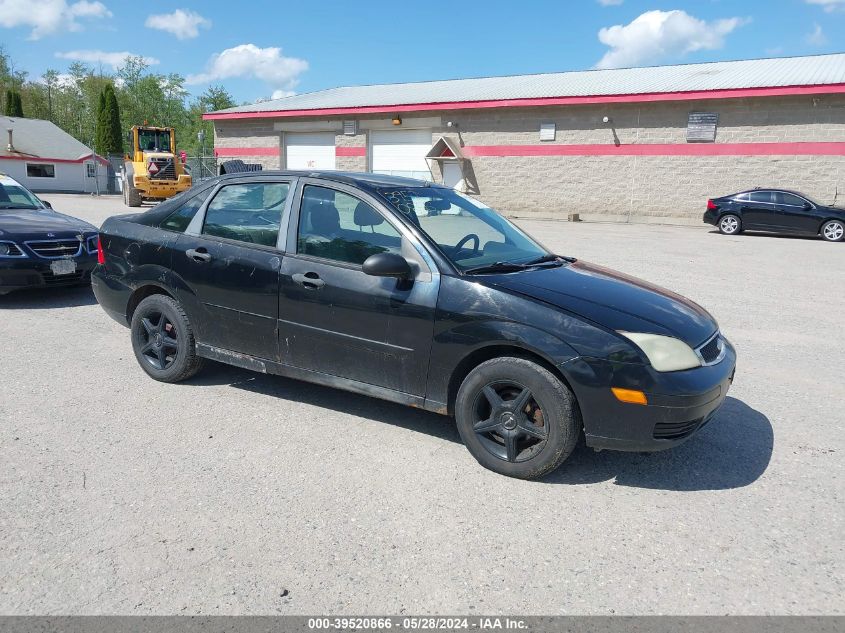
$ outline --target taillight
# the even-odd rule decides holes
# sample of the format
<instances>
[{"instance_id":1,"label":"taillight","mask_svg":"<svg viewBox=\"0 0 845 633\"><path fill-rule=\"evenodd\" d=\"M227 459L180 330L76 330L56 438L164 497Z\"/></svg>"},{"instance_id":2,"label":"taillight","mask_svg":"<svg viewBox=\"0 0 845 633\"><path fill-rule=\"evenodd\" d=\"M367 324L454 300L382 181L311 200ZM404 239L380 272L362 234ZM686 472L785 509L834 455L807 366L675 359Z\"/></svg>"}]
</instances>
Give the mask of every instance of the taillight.
<instances>
[{"instance_id":1,"label":"taillight","mask_svg":"<svg viewBox=\"0 0 845 633\"><path fill-rule=\"evenodd\" d=\"M716 210L718 209L718 205L716 205L713 201L709 199L707 202L707 209L710 210Z\"/></svg>"},{"instance_id":2,"label":"taillight","mask_svg":"<svg viewBox=\"0 0 845 633\"><path fill-rule=\"evenodd\" d=\"M104 250L103 250L101 238L102 237L98 236L97 243L97 258L98 264L103 265L106 263Z\"/></svg>"}]
</instances>

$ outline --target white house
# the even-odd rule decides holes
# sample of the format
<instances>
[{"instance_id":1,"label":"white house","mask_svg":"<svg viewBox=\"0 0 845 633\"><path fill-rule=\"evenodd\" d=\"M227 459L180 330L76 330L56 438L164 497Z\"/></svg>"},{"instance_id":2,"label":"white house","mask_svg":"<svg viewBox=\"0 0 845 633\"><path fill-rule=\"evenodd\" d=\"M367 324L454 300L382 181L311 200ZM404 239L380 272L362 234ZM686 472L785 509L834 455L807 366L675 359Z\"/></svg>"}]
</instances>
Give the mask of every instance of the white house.
<instances>
[{"instance_id":1,"label":"white house","mask_svg":"<svg viewBox=\"0 0 845 633\"><path fill-rule=\"evenodd\" d=\"M35 119L0 116L0 173L5 173L35 192L56 192L87 193L97 191L97 179L99 183L99 191L107 192L109 163L103 158L92 154L92 150L62 130L50 121Z\"/></svg>"}]
</instances>

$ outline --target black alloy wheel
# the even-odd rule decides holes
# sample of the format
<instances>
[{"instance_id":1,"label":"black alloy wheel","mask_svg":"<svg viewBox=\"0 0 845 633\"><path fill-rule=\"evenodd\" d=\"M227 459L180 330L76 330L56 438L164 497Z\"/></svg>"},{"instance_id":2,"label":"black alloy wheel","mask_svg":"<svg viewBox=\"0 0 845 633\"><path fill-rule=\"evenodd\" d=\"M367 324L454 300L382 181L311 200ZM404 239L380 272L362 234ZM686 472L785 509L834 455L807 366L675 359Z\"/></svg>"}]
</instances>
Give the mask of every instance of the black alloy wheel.
<instances>
[{"instance_id":1,"label":"black alloy wheel","mask_svg":"<svg viewBox=\"0 0 845 633\"><path fill-rule=\"evenodd\" d=\"M131 325L131 335L133 350L139 363L144 371L156 380L170 383L182 381L195 375L202 367L203 359L197 356L193 330L186 314L178 302L166 295L153 295L142 300L133 313Z\"/></svg>"},{"instance_id":2,"label":"black alloy wheel","mask_svg":"<svg viewBox=\"0 0 845 633\"><path fill-rule=\"evenodd\" d=\"M580 436L582 426L576 400L568 387L546 367L525 358L511 357L500 357L482 363L468 374L458 391L454 409L459 432L470 453L485 467L498 473L517 478L532 479L540 477L554 470L571 454Z\"/></svg>"}]
</instances>

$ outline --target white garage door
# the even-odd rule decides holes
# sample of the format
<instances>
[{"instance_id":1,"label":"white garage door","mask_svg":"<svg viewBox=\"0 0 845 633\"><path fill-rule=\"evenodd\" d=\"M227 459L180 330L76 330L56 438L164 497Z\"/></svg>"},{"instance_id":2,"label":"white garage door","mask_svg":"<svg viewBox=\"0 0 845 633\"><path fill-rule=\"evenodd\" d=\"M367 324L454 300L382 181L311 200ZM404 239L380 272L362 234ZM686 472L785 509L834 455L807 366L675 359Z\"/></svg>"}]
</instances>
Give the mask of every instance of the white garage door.
<instances>
[{"instance_id":1,"label":"white garage door","mask_svg":"<svg viewBox=\"0 0 845 633\"><path fill-rule=\"evenodd\" d=\"M426 163L425 156L431 148L432 142L432 134L430 130L375 130L370 133L371 170L376 173L425 179L431 179L431 174Z\"/></svg>"},{"instance_id":2,"label":"white garage door","mask_svg":"<svg viewBox=\"0 0 845 633\"><path fill-rule=\"evenodd\" d=\"M287 169L307 170L311 169L318 170L332 170L336 169L335 156L335 136L333 132L327 133L285 133L285 152Z\"/></svg>"}]
</instances>

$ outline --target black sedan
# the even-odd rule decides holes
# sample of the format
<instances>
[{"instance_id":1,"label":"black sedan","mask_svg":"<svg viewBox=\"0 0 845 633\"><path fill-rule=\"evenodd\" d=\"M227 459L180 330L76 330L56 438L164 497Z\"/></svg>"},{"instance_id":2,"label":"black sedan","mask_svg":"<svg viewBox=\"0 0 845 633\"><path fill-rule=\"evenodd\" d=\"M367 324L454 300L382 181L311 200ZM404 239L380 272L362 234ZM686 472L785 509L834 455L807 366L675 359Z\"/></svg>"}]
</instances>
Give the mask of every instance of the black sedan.
<instances>
[{"instance_id":1,"label":"black sedan","mask_svg":"<svg viewBox=\"0 0 845 633\"><path fill-rule=\"evenodd\" d=\"M25 288L78 285L89 283L91 271L97 263L97 228L83 221L54 211L49 204L42 201L20 184L7 176L0 175L0 295Z\"/></svg>"},{"instance_id":2,"label":"black sedan","mask_svg":"<svg viewBox=\"0 0 845 633\"><path fill-rule=\"evenodd\" d=\"M708 311L679 295L605 268L552 253L491 208L452 189L420 181L370 174L265 172L218 177L143 214L110 218L101 229L101 261L93 275L94 294L107 313L130 329L135 357L147 374L158 381L175 382L194 376L206 359L328 385L454 416L464 444L482 465L509 476L533 479L556 468L570 455L582 431L589 447L628 450L658 450L679 444L709 422L724 400L734 376L735 352Z\"/></svg>"},{"instance_id":3,"label":"black sedan","mask_svg":"<svg viewBox=\"0 0 845 633\"><path fill-rule=\"evenodd\" d=\"M799 235L820 236L827 241L836 242L845 240L845 209L822 205L812 200L806 195L793 191L777 189L756 189L709 200L702 220L706 223L717 226L720 232L727 235L734 235L746 230Z\"/></svg>"}]
</instances>

